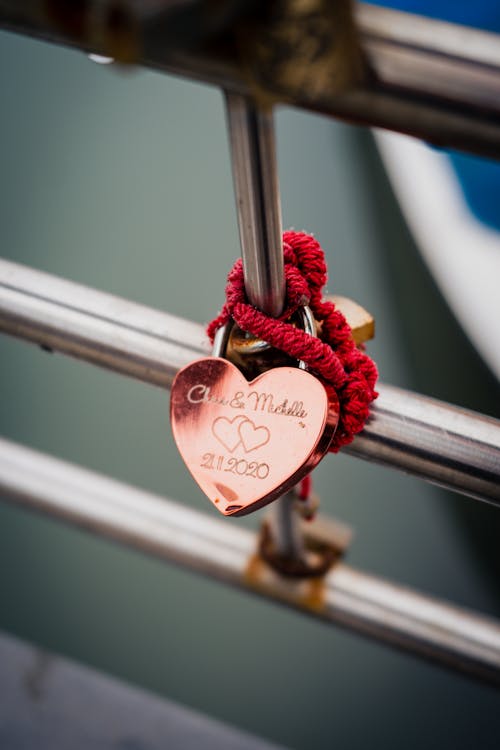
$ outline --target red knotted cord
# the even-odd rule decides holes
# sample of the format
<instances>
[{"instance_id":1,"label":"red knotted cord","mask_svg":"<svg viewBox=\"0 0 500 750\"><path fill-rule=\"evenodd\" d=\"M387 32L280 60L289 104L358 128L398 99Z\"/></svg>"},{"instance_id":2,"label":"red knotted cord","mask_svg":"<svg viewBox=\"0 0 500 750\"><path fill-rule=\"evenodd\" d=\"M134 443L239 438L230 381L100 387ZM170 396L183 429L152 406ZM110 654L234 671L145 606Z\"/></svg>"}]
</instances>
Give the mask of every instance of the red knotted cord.
<instances>
[{"instance_id":1,"label":"red knotted cord","mask_svg":"<svg viewBox=\"0 0 500 750\"><path fill-rule=\"evenodd\" d=\"M286 309L280 318L276 319L266 315L248 303L245 292L242 260L238 259L229 274L226 289L226 301L219 316L208 325L208 334L212 341L216 331L232 317L240 328L267 342L272 346L307 364L310 371L320 377L326 388L333 387L340 401L340 415L339 422L330 450L335 452L352 441L355 435L362 430L369 415L370 404L377 396L375 385L378 375L376 366L369 356L355 346L350 327L342 313L336 309L333 302L322 300L322 290L327 280L327 270L323 251L315 238L302 232L288 231L283 234L286 287ZM299 306L308 304L316 320L321 323L319 337L314 337L286 322Z\"/></svg>"}]
</instances>

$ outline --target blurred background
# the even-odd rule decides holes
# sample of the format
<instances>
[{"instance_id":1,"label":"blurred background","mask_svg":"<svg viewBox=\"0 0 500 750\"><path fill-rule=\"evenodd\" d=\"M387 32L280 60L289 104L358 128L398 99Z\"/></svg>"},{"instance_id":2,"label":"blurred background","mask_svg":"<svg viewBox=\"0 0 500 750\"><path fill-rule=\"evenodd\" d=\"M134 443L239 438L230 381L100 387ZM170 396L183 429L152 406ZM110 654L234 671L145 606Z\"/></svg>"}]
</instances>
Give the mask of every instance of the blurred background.
<instances>
[{"instance_id":1,"label":"blurred background","mask_svg":"<svg viewBox=\"0 0 500 750\"><path fill-rule=\"evenodd\" d=\"M291 748L422 748L497 748L500 726L497 691L338 629L334 629L1 502L0 507L0 629ZM0 232L2 257L198 321L207 323L222 305L226 275L239 250L222 96L217 90L155 73L96 65L81 54L2 32L0 36ZM500 417L499 384L479 358L440 297L404 223L369 131L285 108L276 115L284 225L314 233L326 251L330 272L329 291L353 297L376 316L377 337L369 346L383 381ZM177 454L168 425L168 393L2 336L0 340L0 430L6 437L212 513ZM494 508L341 454L328 457L314 473L323 511L354 526L355 538L347 557L349 564L491 615L500 616L498 580L500 516ZM247 519L227 519L227 524L258 526L260 512Z\"/></svg>"}]
</instances>

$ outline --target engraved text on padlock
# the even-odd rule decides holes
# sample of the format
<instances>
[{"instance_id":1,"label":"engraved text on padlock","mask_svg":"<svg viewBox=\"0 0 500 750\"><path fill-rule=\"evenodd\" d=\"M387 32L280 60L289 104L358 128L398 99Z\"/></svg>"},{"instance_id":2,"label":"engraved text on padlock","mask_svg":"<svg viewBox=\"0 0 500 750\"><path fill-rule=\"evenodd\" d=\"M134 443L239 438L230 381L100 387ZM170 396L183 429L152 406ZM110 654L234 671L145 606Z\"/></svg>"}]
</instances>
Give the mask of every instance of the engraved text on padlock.
<instances>
[{"instance_id":1,"label":"engraved text on padlock","mask_svg":"<svg viewBox=\"0 0 500 750\"><path fill-rule=\"evenodd\" d=\"M295 367L280 367L267 371L249 383L234 365L220 357L208 357L194 362L182 369L174 380L171 397L171 418L173 434L180 452L189 470L198 484L219 511L226 515L244 515L274 500L292 487L314 468L327 451L338 423L339 408L336 395L329 397L322 383L309 373Z\"/></svg>"}]
</instances>

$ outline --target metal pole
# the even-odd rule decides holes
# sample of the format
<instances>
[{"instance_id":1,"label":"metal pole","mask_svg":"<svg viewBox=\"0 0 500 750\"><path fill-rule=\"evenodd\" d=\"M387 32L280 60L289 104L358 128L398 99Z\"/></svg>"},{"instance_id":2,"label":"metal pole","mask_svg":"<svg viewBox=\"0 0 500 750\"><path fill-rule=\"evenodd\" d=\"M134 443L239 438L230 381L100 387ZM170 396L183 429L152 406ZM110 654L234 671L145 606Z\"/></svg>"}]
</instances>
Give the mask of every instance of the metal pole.
<instances>
[{"instance_id":1,"label":"metal pole","mask_svg":"<svg viewBox=\"0 0 500 750\"><path fill-rule=\"evenodd\" d=\"M355 3L355 18L363 54L372 73L353 87L337 92L328 79L316 81L316 85L297 90L292 75L289 88L284 84L279 96L289 104L362 124L404 132L437 144L473 152L496 158L500 158L500 52L499 35L363 3ZM139 42L134 45L140 52L138 64L218 86L226 90L245 95L250 93L247 71L235 57L226 56L217 45L179 50L159 38L156 24L149 18L147 24L140 11L142 3L128 3ZM78 39L62 26L51 25L44 0L23 3L0 0L0 26L21 33L103 55L111 54L105 49L95 49L85 34Z\"/></svg>"},{"instance_id":2,"label":"metal pole","mask_svg":"<svg viewBox=\"0 0 500 750\"><path fill-rule=\"evenodd\" d=\"M259 109L250 98L236 94L226 93L226 106L232 165L246 292L250 303L270 316L277 317L283 311L285 296L284 263L283 259L281 209L276 154L273 111Z\"/></svg>"},{"instance_id":3,"label":"metal pole","mask_svg":"<svg viewBox=\"0 0 500 750\"><path fill-rule=\"evenodd\" d=\"M0 438L0 490L8 501L41 512L90 532L282 604L308 615L370 637L472 676L500 684L500 623L420 594L341 564L336 565L324 580L303 581L298 584L277 575L255 556L257 539L253 533L224 521L219 521L160 497L4 440Z\"/></svg>"},{"instance_id":4,"label":"metal pole","mask_svg":"<svg viewBox=\"0 0 500 750\"><path fill-rule=\"evenodd\" d=\"M160 387L169 388L178 369L194 359L211 353L202 325L8 261L0 260L0 331L34 343L46 349L60 352ZM387 385L378 384L379 397L375 403L371 419L364 430L346 450L361 458L386 464L460 493L500 506L500 421Z\"/></svg>"},{"instance_id":5,"label":"metal pole","mask_svg":"<svg viewBox=\"0 0 500 750\"><path fill-rule=\"evenodd\" d=\"M465 488L475 488L471 494L500 506L500 421L477 415L470 411L394 387L380 384L380 396L373 410L373 419L369 420L361 434L345 450L353 456L361 457L388 466L397 466L402 470L414 475L424 477L436 484L463 493Z\"/></svg>"},{"instance_id":6,"label":"metal pole","mask_svg":"<svg viewBox=\"0 0 500 750\"><path fill-rule=\"evenodd\" d=\"M283 311L286 293L283 258L281 209L273 111L258 108L250 98L226 92L226 106L232 165L246 292L250 303L270 316L277 317ZM295 559L302 557L303 547L299 519L290 496L287 494L274 502L271 514L271 528L276 549L284 557Z\"/></svg>"}]
</instances>

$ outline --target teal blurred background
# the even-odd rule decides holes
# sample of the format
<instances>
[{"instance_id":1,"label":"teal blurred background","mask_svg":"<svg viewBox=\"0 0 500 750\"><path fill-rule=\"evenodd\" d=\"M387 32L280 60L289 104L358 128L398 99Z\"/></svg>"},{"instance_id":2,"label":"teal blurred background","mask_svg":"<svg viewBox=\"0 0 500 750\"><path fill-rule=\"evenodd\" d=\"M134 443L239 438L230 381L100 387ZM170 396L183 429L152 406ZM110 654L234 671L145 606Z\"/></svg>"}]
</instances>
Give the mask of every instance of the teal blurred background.
<instances>
[{"instance_id":1,"label":"teal blurred background","mask_svg":"<svg viewBox=\"0 0 500 750\"><path fill-rule=\"evenodd\" d=\"M0 628L292 748L498 748L500 727L498 692L338 629L330 628L1 502L0 507ZM221 92L159 74L97 66L80 54L5 33L0 35L0 220L1 256L198 321L208 321L222 305L225 276L239 250ZM368 132L286 108L277 115L280 173L285 226L313 232L326 250L330 268L329 291L353 297L376 315L378 338L369 346L385 381L499 416L499 389L455 323L422 264L402 219ZM188 504L207 513L212 512L177 456L168 425L169 394L3 336L0 340L0 430L7 437ZM327 458L314 474L324 511L354 525L356 536L347 560L353 565L492 615L500 616L498 583L500 515L495 509L376 466L342 456ZM261 514L227 523L257 525Z\"/></svg>"}]
</instances>

